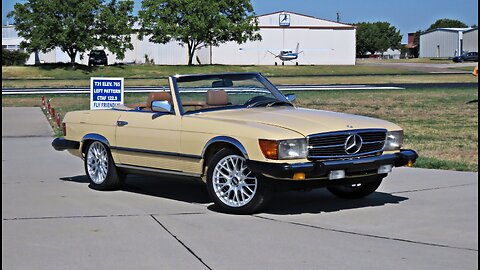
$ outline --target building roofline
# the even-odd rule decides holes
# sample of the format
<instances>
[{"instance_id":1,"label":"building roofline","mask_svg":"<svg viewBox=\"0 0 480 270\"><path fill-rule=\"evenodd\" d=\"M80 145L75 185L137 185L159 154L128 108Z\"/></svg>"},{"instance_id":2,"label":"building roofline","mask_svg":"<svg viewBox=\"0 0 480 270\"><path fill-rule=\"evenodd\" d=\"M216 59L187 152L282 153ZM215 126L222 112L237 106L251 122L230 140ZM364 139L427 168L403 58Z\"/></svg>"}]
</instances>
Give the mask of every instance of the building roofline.
<instances>
[{"instance_id":1,"label":"building roofline","mask_svg":"<svg viewBox=\"0 0 480 270\"><path fill-rule=\"evenodd\" d=\"M469 30L464 31L464 33L472 32L473 31L478 30L478 26L477 28L473 28Z\"/></svg>"},{"instance_id":2,"label":"building roofline","mask_svg":"<svg viewBox=\"0 0 480 270\"><path fill-rule=\"evenodd\" d=\"M281 11L277 11L269 13L258 15L255 17L262 17L271 15L279 13L289 13L297 15L314 19L326 21L343 25L342 27L348 27L355 28L357 27L351 24L348 24L331 20L320 18L309 15L307 15L299 13L286 10L279 10ZM332 27L334 27L333 25ZM339 25L338 27L340 27Z\"/></svg>"},{"instance_id":3,"label":"building roofline","mask_svg":"<svg viewBox=\"0 0 480 270\"><path fill-rule=\"evenodd\" d=\"M459 32L469 32L467 31L475 30L475 28L471 29L473 28L434 28L436 29L431 29L427 31L422 32L420 35L422 35L433 32L438 31L454 32L458 33Z\"/></svg>"}]
</instances>

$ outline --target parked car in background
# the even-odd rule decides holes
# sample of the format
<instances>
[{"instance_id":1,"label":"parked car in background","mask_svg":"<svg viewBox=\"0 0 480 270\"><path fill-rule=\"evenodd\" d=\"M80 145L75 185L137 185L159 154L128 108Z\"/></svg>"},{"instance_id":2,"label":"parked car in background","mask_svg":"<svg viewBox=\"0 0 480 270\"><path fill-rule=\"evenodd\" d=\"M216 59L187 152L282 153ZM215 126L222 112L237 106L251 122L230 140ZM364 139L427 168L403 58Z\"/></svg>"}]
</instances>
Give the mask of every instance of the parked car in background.
<instances>
[{"instance_id":1,"label":"parked car in background","mask_svg":"<svg viewBox=\"0 0 480 270\"><path fill-rule=\"evenodd\" d=\"M404 135L401 127L390 122L368 117L318 110L299 108L294 105L295 96L291 94L285 96L267 79L259 73L227 73L199 75L178 75L169 77L169 91L150 93L143 103L123 105L108 110L76 111L67 113L63 122L64 138L56 138L51 144L58 151L66 150L83 159L86 173L92 188L100 190L109 190L121 188L127 174L181 175L195 177L203 180L214 203L225 211L240 214L249 214L260 210L267 202L273 191L285 189L308 189L325 187L337 197L356 199L372 194L394 167L412 166L418 156L415 151L402 149Z\"/></svg>"},{"instance_id":2,"label":"parked car in background","mask_svg":"<svg viewBox=\"0 0 480 270\"><path fill-rule=\"evenodd\" d=\"M452 59L454 63L455 62L459 62L470 61L478 62L478 52L468 52L458 56L457 56Z\"/></svg>"},{"instance_id":3,"label":"parked car in background","mask_svg":"<svg viewBox=\"0 0 480 270\"><path fill-rule=\"evenodd\" d=\"M107 55L104 50L92 50L89 55L89 59L88 64L89 66L96 65L103 65L107 66L108 64Z\"/></svg>"}]
</instances>

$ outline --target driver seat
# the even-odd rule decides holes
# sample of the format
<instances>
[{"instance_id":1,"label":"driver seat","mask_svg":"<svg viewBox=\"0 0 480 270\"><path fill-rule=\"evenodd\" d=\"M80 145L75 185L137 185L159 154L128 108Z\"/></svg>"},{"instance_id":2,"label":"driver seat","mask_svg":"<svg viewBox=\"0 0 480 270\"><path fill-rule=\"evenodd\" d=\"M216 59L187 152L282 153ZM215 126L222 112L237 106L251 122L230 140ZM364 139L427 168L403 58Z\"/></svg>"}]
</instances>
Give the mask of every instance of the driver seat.
<instances>
[{"instance_id":1,"label":"driver seat","mask_svg":"<svg viewBox=\"0 0 480 270\"><path fill-rule=\"evenodd\" d=\"M207 95L207 100L206 102L207 106L212 107L230 105L229 101L228 94L225 90L208 90Z\"/></svg>"}]
</instances>

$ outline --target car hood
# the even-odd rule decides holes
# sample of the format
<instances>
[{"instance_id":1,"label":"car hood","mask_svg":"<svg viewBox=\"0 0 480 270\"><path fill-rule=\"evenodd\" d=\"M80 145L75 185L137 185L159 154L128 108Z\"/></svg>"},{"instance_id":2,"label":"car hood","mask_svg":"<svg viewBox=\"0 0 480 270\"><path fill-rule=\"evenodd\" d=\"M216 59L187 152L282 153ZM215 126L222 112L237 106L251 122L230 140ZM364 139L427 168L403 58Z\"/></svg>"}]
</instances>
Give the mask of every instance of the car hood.
<instances>
[{"instance_id":1,"label":"car hood","mask_svg":"<svg viewBox=\"0 0 480 270\"><path fill-rule=\"evenodd\" d=\"M305 136L318 133L356 129L379 128L383 128L389 130L400 130L400 127L390 122L374 118L328 111L288 107L272 107L270 108L257 108L217 111L198 114L196 116L201 118L205 118L218 120L242 122L254 122L262 124L284 128L297 132Z\"/></svg>"}]
</instances>

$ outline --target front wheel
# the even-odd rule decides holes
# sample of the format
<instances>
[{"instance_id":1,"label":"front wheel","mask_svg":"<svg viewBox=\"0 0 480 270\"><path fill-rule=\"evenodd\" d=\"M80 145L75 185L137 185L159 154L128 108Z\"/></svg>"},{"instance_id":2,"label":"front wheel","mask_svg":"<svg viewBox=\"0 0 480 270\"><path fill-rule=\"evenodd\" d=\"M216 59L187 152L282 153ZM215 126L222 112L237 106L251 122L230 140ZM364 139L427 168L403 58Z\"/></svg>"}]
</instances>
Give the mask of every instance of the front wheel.
<instances>
[{"instance_id":1,"label":"front wheel","mask_svg":"<svg viewBox=\"0 0 480 270\"><path fill-rule=\"evenodd\" d=\"M327 188L331 193L340 198L353 199L359 199L367 196L371 194L376 191L382 182L384 176L375 176L375 179L367 182L362 183L358 183L346 185L329 187Z\"/></svg>"},{"instance_id":2,"label":"front wheel","mask_svg":"<svg viewBox=\"0 0 480 270\"><path fill-rule=\"evenodd\" d=\"M209 164L207 171L207 189L210 196L216 205L226 212L237 214L251 214L257 212L266 204L270 197L271 192L268 188L268 181L262 177L256 176L250 171L246 165L246 161L244 157L229 149L223 149L214 156Z\"/></svg>"},{"instance_id":3,"label":"front wheel","mask_svg":"<svg viewBox=\"0 0 480 270\"><path fill-rule=\"evenodd\" d=\"M91 188L99 190L114 190L119 189L124 185L125 176L118 171L107 145L97 141L95 141L87 145L85 155L84 162L86 174L89 180Z\"/></svg>"}]
</instances>

